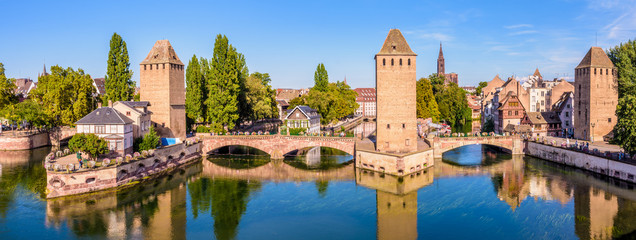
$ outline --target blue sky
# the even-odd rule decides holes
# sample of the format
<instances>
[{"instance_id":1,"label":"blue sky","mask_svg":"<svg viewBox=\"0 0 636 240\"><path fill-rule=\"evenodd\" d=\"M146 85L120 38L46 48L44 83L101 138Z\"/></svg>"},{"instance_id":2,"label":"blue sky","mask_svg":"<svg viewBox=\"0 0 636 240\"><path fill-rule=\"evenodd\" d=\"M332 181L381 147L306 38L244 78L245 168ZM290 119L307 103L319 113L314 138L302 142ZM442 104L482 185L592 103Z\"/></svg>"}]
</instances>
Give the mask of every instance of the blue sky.
<instances>
[{"instance_id":1,"label":"blue sky","mask_svg":"<svg viewBox=\"0 0 636 240\"><path fill-rule=\"evenodd\" d=\"M343 1L76 1L26 1L0 0L0 62L4 63L8 77L37 77L44 64L83 69L93 77L104 77L110 38L115 31L127 41L134 81L139 81L139 64L146 56L157 39L168 39L185 65L194 54L208 58L212 57L214 38L219 33L227 35L231 43L245 55L250 71L269 72L272 78L274 87L300 88L313 86L313 74L317 64L323 62L328 70L330 81L342 80L345 76L352 87L374 87L374 56L379 50L390 28L400 28L412 48L417 54L417 76L424 77L435 72L439 43L443 41L446 71L459 73L460 85L475 85L480 81L490 81L497 73L504 78L514 74L520 78L531 75L538 66L545 78L571 77L575 67L591 46L596 45L606 49L636 37L636 0L560 1Z\"/></svg>"}]
</instances>

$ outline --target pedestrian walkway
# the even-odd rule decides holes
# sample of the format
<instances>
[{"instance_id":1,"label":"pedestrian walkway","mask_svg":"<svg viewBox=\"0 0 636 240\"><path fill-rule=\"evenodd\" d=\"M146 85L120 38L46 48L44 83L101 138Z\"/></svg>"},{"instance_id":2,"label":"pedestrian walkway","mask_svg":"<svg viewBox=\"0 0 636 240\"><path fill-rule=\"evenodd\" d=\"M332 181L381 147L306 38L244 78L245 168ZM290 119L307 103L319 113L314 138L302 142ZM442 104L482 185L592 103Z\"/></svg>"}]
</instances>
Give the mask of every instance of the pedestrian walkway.
<instances>
[{"instance_id":1,"label":"pedestrian walkway","mask_svg":"<svg viewBox=\"0 0 636 240\"><path fill-rule=\"evenodd\" d=\"M588 141L579 140L573 139L569 139L569 143L570 145L574 144L578 141L579 146L580 145L585 145L589 142L589 148L590 150L594 149L598 149L601 152L609 151L614 152L621 152L622 150L621 146L611 144L607 142L603 142L597 141L593 143ZM567 139L558 137L544 137L550 142L554 139L558 145L562 145L562 143L567 143Z\"/></svg>"}]
</instances>

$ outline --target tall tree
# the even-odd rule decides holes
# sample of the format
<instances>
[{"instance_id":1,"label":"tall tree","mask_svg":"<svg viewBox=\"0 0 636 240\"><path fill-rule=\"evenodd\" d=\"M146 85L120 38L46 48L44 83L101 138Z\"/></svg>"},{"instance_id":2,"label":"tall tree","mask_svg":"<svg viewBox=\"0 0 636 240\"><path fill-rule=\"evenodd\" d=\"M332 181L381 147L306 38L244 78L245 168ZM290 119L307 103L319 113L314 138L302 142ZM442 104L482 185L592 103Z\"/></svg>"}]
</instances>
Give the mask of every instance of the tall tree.
<instances>
[{"instance_id":1,"label":"tall tree","mask_svg":"<svg viewBox=\"0 0 636 240\"><path fill-rule=\"evenodd\" d=\"M51 67L51 74L44 76L40 76L38 80L38 87L33 90L31 97L38 103L44 106L44 112L48 115L50 119L54 119L53 125L67 125L72 126L78 120L94 110L96 104L92 96L95 90L92 84L92 78L81 69L76 71L71 68L64 69L56 65Z\"/></svg>"},{"instance_id":2,"label":"tall tree","mask_svg":"<svg viewBox=\"0 0 636 240\"><path fill-rule=\"evenodd\" d=\"M328 74L323 63L319 63L317 67L315 72L314 77L315 84L313 89L316 89L317 91L324 92L328 90L328 85L329 83L328 78Z\"/></svg>"},{"instance_id":3,"label":"tall tree","mask_svg":"<svg viewBox=\"0 0 636 240\"><path fill-rule=\"evenodd\" d=\"M210 67L207 79L208 93L208 97L205 103L207 107L207 119L214 131L222 131L226 128L233 129L239 117L239 92L240 90L238 62L238 54L233 46L229 44L226 36L220 34L215 38L214 52L213 57L210 61Z\"/></svg>"},{"instance_id":4,"label":"tall tree","mask_svg":"<svg viewBox=\"0 0 636 240\"><path fill-rule=\"evenodd\" d=\"M246 83L246 98L251 114L249 118L251 120L257 120L275 117L277 114L277 110L275 98L275 90L270 85L271 79L268 73L264 73L254 72L248 77Z\"/></svg>"},{"instance_id":5,"label":"tall tree","mask_svg":"<svg viewBox=\"0 0 636 240\"><path fill-rule=\"evenodd\" d=\"M479 83L475 90L475 95L477 96L481 95L482 91L483 88L487 86L488 82L482 81L483 82L479 82Z\"/></svg>"},{"instance_id":6,"label":"tall tree","mask_svg":"<svg viewBox=\"0 0 636 240\"><path fill-rule=\"evenodd\" d=\"M432 86L430 82L427 78L420 78L417 82L416 92L417 96L417 117L426 119L427 118L431 118L435 122L439 121L440 114L437 102L433 93Z\"/></svg>"},{"instance_id":7,"label":"tall tree","mask_svg":"<svg viewBox=\"0 0 636 240\"><path fill-rule=\"evenodd\" d=\"M135 82L131 80L133 73L129 68L130 64L126 43L117 33L114 33L110 41L110 50L108 56L107 69L107 73L105 77L106 99L114 101L127 101L133 99Z\"/></svg>"},{"instance_id":8,"label":"tall tree","mask_svg":"<svg viewBox=\"0 0 636 240\"><path fill-rule=\"evenodd\" d=\"M1 62L0 64L0 110L1 110L10 105L17 103L18 100L15 94L16 85L15 84L15 80L11 78L7 78L5 75L5 71L4 66Z\"/></svg>"},{"instance_id":9,"label":"tall tree","mask_svg":"<svg viewBox=\"0 0 636 240\"><path fill-rule=\"evenodd\" d=\"M616 110L617 122L613 130L614 134L613 143L619 144L625 151L635 155L636 151L636 40L631 40L626 43L622 43L606 52L616 67L617 73L617 79L618 85L617 87L619 98Z\"/></svg>"},{"instance_id":10,"label":"tall tree","mask_svg":"<svg viewBox=\"0 0 636 240\"><path fill-rule=\"evenodd\" d=\"M195 55L194 54L186 69L186 114L188 118L192 119L197 122L202 122L204 118L205 114L204 109L205 111L204 99L205 101L206 89L205 78L203 73L204 69Z\"/></svg>"},{"instance_id":11,"label":"tall tree","mask_svg":"<svg viewBox=\"0 0 636 240\"><path fill-rule=\"evenodd\" d=\"M438 104L439 109L440 113L440 119L445 121L449 124L455 129L460 129L463 125L468 124L471 120L471 109L469 108L465 93L465 91L459 87L455 83L451 83L447 85L442 87L441 91L436 94L435 97Z\"/></svg>"}]
</instances>

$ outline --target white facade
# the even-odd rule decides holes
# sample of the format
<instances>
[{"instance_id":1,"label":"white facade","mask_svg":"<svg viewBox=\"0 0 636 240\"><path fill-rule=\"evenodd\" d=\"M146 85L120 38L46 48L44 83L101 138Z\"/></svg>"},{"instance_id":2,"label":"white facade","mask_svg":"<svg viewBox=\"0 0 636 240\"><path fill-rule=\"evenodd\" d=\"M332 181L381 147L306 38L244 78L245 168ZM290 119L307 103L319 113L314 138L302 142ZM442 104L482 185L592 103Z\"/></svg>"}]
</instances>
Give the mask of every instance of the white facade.
<instances>
[{"instance_id":1,"label":"white facade","mask_svg":"<svg viewBox=\"0 0 636 240\"><path fill-rule=\"evenodd\" d=\"M542 112L547 111L549 103L548 102L550 91L549 89L545 88L531 88L529 89L530 95L530 103L529 112Z\"/></svg>"},{"instance_id":2,"label":"white facade","mask_svg":"<svg viewBox=\"0 0 636 240\"><path fill-rule=\"evenodd\" d=\"M133 143L133 128L132 124L121 125L106 125L84 124L78 124L76 128L78 133L87 133L94 134L99 137L106 139L109 143L109 150L126 154L132 151Z\"/></svg>"}]
</instances>

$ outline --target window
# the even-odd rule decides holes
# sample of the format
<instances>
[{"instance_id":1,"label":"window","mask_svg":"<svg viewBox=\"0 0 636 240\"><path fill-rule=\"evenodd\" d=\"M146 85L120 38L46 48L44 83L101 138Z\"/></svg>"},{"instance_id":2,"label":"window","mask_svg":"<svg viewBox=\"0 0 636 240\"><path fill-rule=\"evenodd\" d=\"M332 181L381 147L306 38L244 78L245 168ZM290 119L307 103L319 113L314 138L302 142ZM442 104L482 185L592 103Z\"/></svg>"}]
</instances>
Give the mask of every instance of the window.
<instances>
[{"instance_id":1,"label":"window","mask_svg":"<svg viewBox=\"0 0 636 240\"><path fill-rule=\"evenodd\" d=\"M110 133L117 133L117 126L115 125L111 125L110 128Z\"/></svg>"},{"instance_id":2,"label":"window","mask_svg":"<svg viewBox=\"0 0 636 240\"><path fill-rule=\"evenodd\" d=\"M569 112L565 112L565 116L568 117L569 117Z\"/></svg>"},{"instance_id":3,"label":"window","mask_svg":"<svg viewBox=\"0 0 636 240\"><path fill-rule=\"evenodd\" d=\"M150 66L150 70L152 70L152 65L152 64L148 66Z\"/></svg>"},{"instance_id":4,"label":"window","mask_svg":"<svg viewBox=\"0 0 636 240\"><path fill-rule=\"evenodd\" d=\"M394 59L391 59L391 66L394 66Z\"/></svg>"},{"instance_id":5,"label":"window","mask_svg":"<svg viewBox=\"0 0 636 240\"><path fill-rule=\"evenodd\" d=\"M544 100L541 100L541 106L544 106Z\"/></svg>"},{"instance_id":6,"label":"window","mask_svg":"<svg viewBox=\"0 0 636 240\"><path fill-rule=\"evenodd\" d=\"M568 126L569 126L569 120L566 120L565 125Z\"/></svg>"},{"instance_id":7,"label":"window","mask_svg":"<svg viewBox=\"0 0 636 240\"><path fill-rule=\"evenodd\" d=\"M594 69L594 73L596 76L597 72L597 69L595 67Z\"/></svg>"},{"instance_id":8,"label":"window","mask_svg":"<svg viewBox=\"0 0 636 240\"><path fill-rule=\"evenodd\" d=\"M400 57L399 61L399 65L402 66L402 59Z\"/></svg>"},{"instance_id":9,"label":"window","mask_svg":"<svg viewBox=\"0 0 636 240\"><path fill-rule=\"evenodd\" d=\"M611 118L608 118L608 122L611 123Z\"/></svg>"},{"instance_id":10,"label":"window","mask_svg":"<svg viewBox=\"0 0 636 240\"><path fill-rule=\"evenodd\" d=\"M410 145L410 139L406 139L405 145L408 146Z\"/></svg>"},{"instance_id":11,"label":"window","mask_svg":"<svg viewBox=\"0 0 636 240\"><path fill-rule=\"evenodd\" d=\"M105 133L105 126L101 125L99 126L95 126L95 133Z\"/></svg>"},{"instance_id":12,"label":"window","mask_svg":"<svg viewBox=\"0 0 636 240\"><path fill-rule=\"evenodd\" d=\"M146 67L148 65L144 65L144 70L147 70Z\"/></svg>"},{"instance_id":13,"label":"window","mask_svg":"<svg viewBox=\"0 0 636 240\"><path fill-rule=\"evenodd\" d=\"M542 96L544 96L544 92L542 90L541 95Z\"/></svg>"},{"instance_id":14,"label":"window","mask_svg":"<svg viewBox=\"0 0 636 240\"><path fill-rule=\"evenodd\" d=\"M386 59L383 58L382 61L382 65L385 66L386 64Z\"/></svg>"},{"instance_id":15,"label":"window","mask_svg":"<svg viewBox=\"0 0 636 240\"><path fill-rule=\"evenodd\" d=\"M508 114L509 116L512 115L512 111L508 111Z\"/></svg>"},{"instance_id":16,"label":"window","mask_svg":"<svg viewBox=\"0 0 636 240\"><path fill-rule=\"evenodd\" d=\"M387 129L390 129L390 124L387 124Z\"/></svg>"},{"instance_id":17,"label":"window","mask_svg":"<svg viewBox=\"0 0 636 240\"><path fill-rule=\"evenodd\" d=\"M126 114L126 116L130 116L131 115L130 111L127 111Z\"/></svg>"},{"instance_id":18,"label":"window","mask_svg":"<svg viewBox=\"0 0 636 240\"><path fill-rule=\"evenodd\" d=\"M515 115L518 115L518 111L515 111Z\"/></svg>"},{"instance_id":19,"label":"window","mask_svg":"<svg viewBox=\"0 0 636 240\"><path fill-rule=\"evenodd\" d=\"M403 122L402 127L405 128L405 123L404 124Z\"/></svg>"},{"instance_id":20,"label":"window","mask_svg":"<svg viewBox=\"0 0 636 240\"><path fill-rule=\"evenodd\" d=\"M570 108L572 106L569 104L567 104L566 108Z\"/></svg>"},{"instance_id":21,"label":"window","mask_svg":"<svg viewBox=\"0 0 636 240\"><path fill-rule=\"evenodd\" d=\"M411 63L411 60L409 59L411 58L407 59L407 63L410 67Z\"/></svg>"},{"instance_id":22,"label":"window","mask_svg":"<svg viewBox=\"0 0 636 240\"><path fill-rule=\"evenodd\" d=\"M165 69L165 64L166 63L162 64L162 69Z\"/></svg>"}]
</instances>

